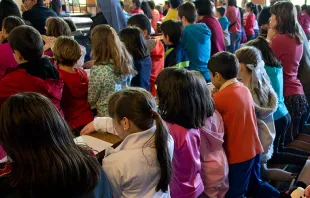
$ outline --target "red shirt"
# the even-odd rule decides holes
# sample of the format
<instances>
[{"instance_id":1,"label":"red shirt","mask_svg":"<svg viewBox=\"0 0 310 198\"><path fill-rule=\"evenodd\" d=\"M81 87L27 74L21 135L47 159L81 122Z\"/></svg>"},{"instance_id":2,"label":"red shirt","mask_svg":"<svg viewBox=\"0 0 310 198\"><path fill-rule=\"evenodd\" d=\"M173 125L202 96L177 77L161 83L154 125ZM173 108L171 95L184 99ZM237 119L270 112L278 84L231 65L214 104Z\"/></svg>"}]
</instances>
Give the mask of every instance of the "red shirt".
<instances>
[{"instance_id":1,"label":"red shirt","mask_svg":"<svg viewBox=\"0 0 310 198\"><path fill-rule=\"evenodd\" d=\"M144 14L144 12L141 8L137 8L133 10L129 13L132 14Z\"/></svg>"},{"instance_id":2,"label":"red shirt","mask_svg":"<svg viewBox=\"0 0 310 198\"><path fill-rule=\"evenodd\" d=\"M225 46L224 37L223 33L222 28L219 22L215 17L211 16L205 15L202 19L197 22L200 23L204 23L207 25L211 32L211 56L216 53L218 52L225 51Z\"/></svg>"},{"instance_id":3,"label":"red shirt","mask_svg":"<svg viewBox=\"0 0 310 198\"><path fill-rule=\"evenodd\" d=\"M245 23L244 21L244 26L246 35L253 35L255 34L254 27L255 22L256 18L254 14L249 14L246 18Z\"/></svg>"},{"instance_id":4,"label":"red shirt","mask_svg":"<svg viewBox=\"0 0 310 198\"><path fill-rule=\"evenodd\" d=\"M7 42L3 44L0 44L0 80L3 77L6 72L7 69L10 68L14 68L18 66L18 64L15 60L13 54L13 52L8 42Z\"/></svg>"},{"instance_id":5,"label":"red shirt","mask_svg":"<svg viewBox=\"0 0 310 198\"><path fill-rule=\"evenodd\" d=\"M150 91L154 97L156 95L156 91L155 84L156 79L159 74L164 68L164 57L165 49L161 41L160 40L156 40L156 43L154 49L150 51L152 52L150 54L152 61L152 67L150 79Z\"/></svg>"},{"instance_id":6,"label":"red shirt","mask_svg":"<svg viewBox=\"0 0 310 198\"><path fill-rule=\"evenodd\" d=\"M158 11L159 10L153 9L152 12L152 22L151 20L152 26L155 32L157 32L157 22L160 21L161 17L160 19L160 15Z\"/></svg>"},{"instance_id":7,"label":"red shirt","mask_svg":"<svg viewBox=\"0 0 310 198\"><path fill-rule=\"evenodd\" d=\"M303 52L303 45L298 43L297 39L284 34L279 34L275 36L275 37L271 42L270 46L273 51L278 59L281 61L283 67L284 85L284 97L300 94L304 94L303 87L300 81L297 77L300 60L301 60Z\"/></svg>"},{"instance_id":8,"label":"red shirt","mask_svg":"<svg viewBox=\"0 0 310 198\"><path fill-rule=\"evenodd\" d=\"M229 85L222 90L218 92L213 95L217 110L222 116L224 123L225 132L224 137L224 142L223 146L225 150L229 164L234 164L244 162L253 158L258 154L262 153L263 149L258 136L257 122L256 117L252 96L248 88L241 84L237 82Z\"/></svg>"},{"instance_id":9,"label":"red shirt","mask_svg":"<svg viewBox=\"0 0 310 198\"><path fill-rule=\"evenodd\" d=\"M73 130L74 129L83 126L93 121L94 117L91 111L91 108L89 104L87 99L88 93L88 78L86 72L79 68L76 68L76 73L72 73L59 69L58 70L64 82L63 96L62 97L61 104L65 117L65 118Z\"/></svg>"}]
</instances>

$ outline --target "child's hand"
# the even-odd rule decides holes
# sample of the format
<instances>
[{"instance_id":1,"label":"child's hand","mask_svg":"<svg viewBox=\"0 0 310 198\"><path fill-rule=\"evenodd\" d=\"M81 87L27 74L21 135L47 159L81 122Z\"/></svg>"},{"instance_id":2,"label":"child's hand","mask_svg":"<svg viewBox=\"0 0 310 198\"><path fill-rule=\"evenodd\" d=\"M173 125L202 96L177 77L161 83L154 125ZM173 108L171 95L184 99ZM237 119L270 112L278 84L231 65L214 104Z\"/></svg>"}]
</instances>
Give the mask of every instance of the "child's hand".
<instances>
[{"instance_id":1,"label":"child's hand","mask_svg":"<svg viewBox=\"0 0 310 198\"><path fill-rule=\"evenodd\" d=\"M88 69L92 67L94 65L95 61L93 60L91 60L89 61L85 63L84 63L83 67L84 69Z\"/></svg>"},{"instance_id":2,"label":"child's hand","mask_svg":"<svg viewBox=\"0 0 310 198\"><path fill-rule=\"evenodd\" d=\"M92 121L92 122L88 124L81 130L80 135L86 135L92 133L96 131L94 125L94 121Z\"/></svg>"},{"instance_id":3,"label":"child's hand","mask_svg":"<svg viewBox=\"0 0 310 198\"><path fill-rule=\"evenodd\" d=\"M308 186L305 190L305 194L306 198L310 198L310 186Z\"/></svg>"}]
</instances>

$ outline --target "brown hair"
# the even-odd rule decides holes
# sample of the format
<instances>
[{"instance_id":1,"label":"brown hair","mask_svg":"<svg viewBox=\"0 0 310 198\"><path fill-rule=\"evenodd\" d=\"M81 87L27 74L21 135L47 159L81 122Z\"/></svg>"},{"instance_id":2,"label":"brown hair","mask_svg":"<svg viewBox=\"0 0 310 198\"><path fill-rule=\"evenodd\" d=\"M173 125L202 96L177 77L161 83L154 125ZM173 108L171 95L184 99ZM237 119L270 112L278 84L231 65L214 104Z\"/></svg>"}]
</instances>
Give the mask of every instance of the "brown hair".
<instances>
[{"instance_id":1,"label":"brown hair","mask_svg":"<svg viewBox=\"0 0 310 198\"><path fill-rule=\"evenodd\" d=\"M113 64L113 68L114 72L118 74L123 75L133 74L134 72L132 67L133 63L131 56L124 45L120 40L116 32L113 28L108 25L98 25L93 29L91 34L92 46L92 54L95 59L95 65L102 64L106 62L112 64Z\"/></svg>"},{"instance_id":2,"label":"brown hair","mask_svg":"<svg viewBox=\"0 0 310 198\"><path fill-rule=\"evenodd\" d=\"M130 88L114 93L110 98L108 104L108 108L110 116L119 120L123 119L125 117L134 123L139 129L144 131L149 129L154 126L154 121L156 122L155 141L155 146L157 154L157 158L160 168L160 178L156 187L156 191L162 190L164 192L168 191L168 187L172 177L172 169L171 158L168 147L169 133L167 128L164 122L159 114L155 112L156 108L156 104L154 99L151 94L144 89L140 88ZM149 141L153 139L152 137ZM148 142L144 143L147 144Z\"/></svg>"},{"instance_id":3,"label":"brown hair","mask_svg":"<svg viewBox=\"0 0 310 198\"><path fill-rule=\"evenodd\" d=\"M182 19L183 15L189 23L194 23L196 20L197 16L197 12L195 6L192 2L186 2L182 4L177 8L179 18Z\"/></svg>"},{"instance_id":4,"label":"brown hair","mask_svg":"<svg viewBox=\"0 0 310 198\"><path fill-rule=\"evenodd\" d=\"M277 24L276 28L275 28L279 34L286 34L292 37L296 37L298 41L301 45L303 43L303 39L300 33L300 27L297 18L296 8L295 7L291 2L287 1L278 1L280 2L276 2L272 7L271 6L270 13L275 15L276 16Z\"/></svg>"},{"instance_id":5,"label":"brown hair","mask_svg":"<svg viewBox=\"0 0 310 198\"><path fill-rule=\"evenodd\" d=\"M68 25L62 18L56 17L51 17L46 20L46 36L49 36L56 37L56 38L60 36L69 36L71 35L71 31L69 26Z\"/></svg>"},{"instance_id":6,"label":"brown hair","mask_svg":"<svg viewBox=\"0 0 310 198\"><path fill-rule=\"evenodd\" d=\"M75 63L80 59L81 55L81 50L79 45L76 41L69 37L63 36L61 36L57 38L53 47L53 53L54 57L58 64L59 63L68 66L74 66Z\"/></svg>"}]
</instances>

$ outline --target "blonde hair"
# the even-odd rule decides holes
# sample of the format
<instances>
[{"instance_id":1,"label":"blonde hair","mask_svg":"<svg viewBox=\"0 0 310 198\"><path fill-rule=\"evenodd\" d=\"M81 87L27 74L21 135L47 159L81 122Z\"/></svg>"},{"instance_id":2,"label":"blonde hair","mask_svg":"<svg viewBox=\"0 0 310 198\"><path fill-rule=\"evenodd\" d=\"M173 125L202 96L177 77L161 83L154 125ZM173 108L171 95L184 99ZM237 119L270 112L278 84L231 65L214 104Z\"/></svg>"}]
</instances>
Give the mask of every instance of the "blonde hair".
<instances>
[{"instance_id":1,"label":"blonde hair","mask_svg":"<svg viewBox=\"0 0 310 198\"><path fill-rule=\"evenodd\" d=\"M53 47L53 54L56 61L58 63L68 66L74 66L75 63L80 59L81 55L81 50L79 45L76 41L69 37L63 36L61 36L57 38Z\"/></svg>"},{"instance_id":2,"label":"blonde hair","mask_svg":"<svg viewBox=\"0 0 310 198\"><path fill-rule=\"evenodd\" d=\"M68 25L62 18L56 17L51 17L46 20L46 36L50 36L58 38L60 36L69 36L71 35L71 31L69 26Z\"/></svg>"},{"instance_id":3,"label":"blonde hair","mask_svg":"<svg viewBox=\"0 0 310 198\"><path fill-rule=\"evenodd\" d=\"M95 59L95 65L103 64L104 63L108 63L113 64L113 68L114 72L120 75L127 75L136 73L132 67L133 62L131 56L124 45L120 40L116 32L113 28L108 25L98 25L93 29L91 34L92 46L92 54Z\"/></svg>"}]
</instances>

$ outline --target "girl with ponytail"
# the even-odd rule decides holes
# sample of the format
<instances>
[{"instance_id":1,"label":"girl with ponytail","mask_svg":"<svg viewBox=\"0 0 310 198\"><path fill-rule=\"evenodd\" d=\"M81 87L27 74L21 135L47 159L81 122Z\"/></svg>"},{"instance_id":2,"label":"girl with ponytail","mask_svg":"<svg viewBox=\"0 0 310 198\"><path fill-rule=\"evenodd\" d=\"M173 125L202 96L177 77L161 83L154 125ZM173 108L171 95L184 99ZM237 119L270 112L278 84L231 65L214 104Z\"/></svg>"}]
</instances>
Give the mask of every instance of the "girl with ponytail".
<instances>
[{"instance_id":1,"label":"girl with ponytail","mask_svg":"<svg viewBox=\"0 0 310 198\"><path fill-rule=\"evenodd\" d=\"M108 104L108 109L110 117L98 117L92 122L87 125L81 132L82 136L96 131L107 132L120 136L123 140L116 148L108 147L105 152L105 157L102 162L103 169L106 170L108 178L112 188L114 197L170 197L169 188L169 184L172 177L172 159L174 144L172 137L170 136L166 126L160 115L156 111L156 105L155 101L149 92L141 88L130 88L114 93L110 98Z\"/></svg>"},{"instance_id":2,"label":"girl with ponytail","mask_svg":"<svg viewBox=\"0 0 310 198\"><path fill-rule=\"evenodd\" d=\"M248 14L244 22L245 34L246 32L247 37L247 41L249 41L255 38L255 32L254 28L257 15L257 7L254 3L250 2L248 4L247 2L245 9Z\"/></svg>"},{"instance_id":3,"label":"girl with ponytail","mask_svg":"<svg viewBox=\"0 0 310 198\"><path fill-rule=\"evenodd\" d=\"M166 122L175 143L172 164L174 172L172 182L170 183L171 197L185 198L190 197L214 197L223 198L228 190L228 165L226 156L222 146L224 133L224 125L221 116L215 109L214 102L208 89L206 81L200 73L195 71L189 71L185 69L169 68L165 68L159 75L156 81L159 112L162 117Z\"/></svg>"}]
</instances>

